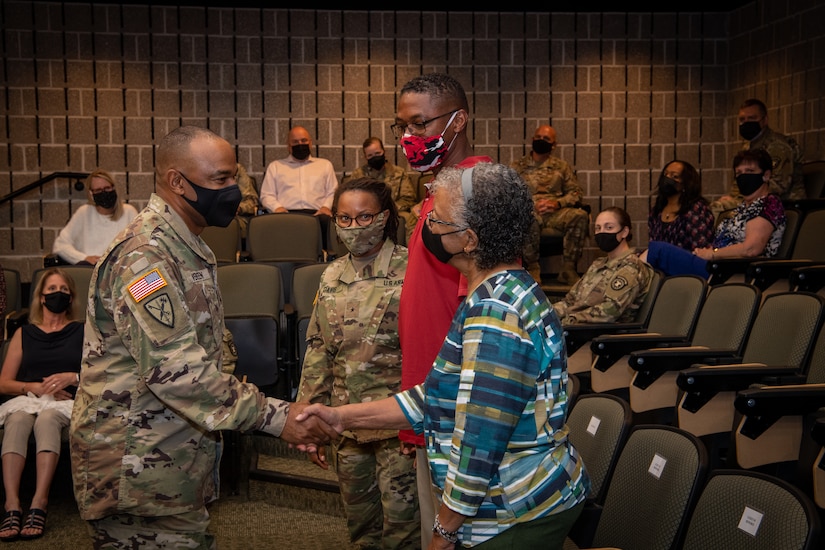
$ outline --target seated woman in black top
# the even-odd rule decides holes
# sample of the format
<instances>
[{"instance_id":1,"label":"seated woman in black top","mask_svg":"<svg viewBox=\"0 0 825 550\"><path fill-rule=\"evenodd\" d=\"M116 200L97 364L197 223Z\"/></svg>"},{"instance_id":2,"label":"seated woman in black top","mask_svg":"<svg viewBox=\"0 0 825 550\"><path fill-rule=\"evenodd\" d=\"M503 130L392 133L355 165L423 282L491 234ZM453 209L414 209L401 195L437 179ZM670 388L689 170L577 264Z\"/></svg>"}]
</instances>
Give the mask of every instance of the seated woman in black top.
<instances>
[{"instance_id":1,"label":"seated woman in black top","mask_svg":"<svg viewBox=\"0 0 825 550\"><path fill-rule=\"evenodd\" d=\"M72 312L85 304L73 304L76 295L74 280L60 268L51 268L44 273L36 287L29 310L29 324L19 328L11 338L0 376L0 394L17 396L0 406L0 422L4 423L2 447L2 463L5 494L5 510L0 528L0 541L40 538L44 532L49 492L61 449L61 431L69 424L74 395L78 383L83 341L83 324ZM27 454L29 438L33 431L36 444L36 486L27 517L23 523L19 489Z\"/></svg>"}]
</instances>

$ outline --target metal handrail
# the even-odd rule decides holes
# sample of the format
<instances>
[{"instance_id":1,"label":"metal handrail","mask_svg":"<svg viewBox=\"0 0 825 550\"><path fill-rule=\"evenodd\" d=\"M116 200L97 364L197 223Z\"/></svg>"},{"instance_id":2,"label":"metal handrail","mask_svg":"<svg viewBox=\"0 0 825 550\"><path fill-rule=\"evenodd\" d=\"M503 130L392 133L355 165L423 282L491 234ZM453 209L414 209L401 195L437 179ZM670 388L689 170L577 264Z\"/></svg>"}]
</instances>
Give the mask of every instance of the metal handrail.
<instances>
[{"instance_id":1,"label":"metal handrail","mask_svg":"<svg viewBox=\"0 0 825 550\"><path fill-rule=\"evenodd\" d=\"M0 199L0 205L12 200L20 195L37 188L41 187L45 184L57 179L67 178L68 179L76 179L75 188L79 191L83 188L83 184L80 180L84 179L90 175L86 172L55 172L16 190L11 192Z\"/></svg>"}]
</instances>

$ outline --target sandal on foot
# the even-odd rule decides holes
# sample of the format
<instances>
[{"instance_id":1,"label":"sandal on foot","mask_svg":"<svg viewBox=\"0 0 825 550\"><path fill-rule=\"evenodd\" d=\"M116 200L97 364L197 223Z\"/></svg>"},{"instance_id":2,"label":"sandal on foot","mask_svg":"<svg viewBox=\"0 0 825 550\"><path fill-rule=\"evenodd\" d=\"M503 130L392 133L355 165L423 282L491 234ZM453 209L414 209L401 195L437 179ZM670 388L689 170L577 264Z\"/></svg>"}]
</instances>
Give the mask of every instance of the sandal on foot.
<instances>
[{"instance_id":1,"label":"sandal on foot","mask_svg":"<svg viewBox=\"0 0 825 550\"><path fill-rule=\"evenodd\" d=\"M5 512L2 519L2 523L0 523L0 531L14 531L11 535L0 537L3 542L10 542L18 539L21 530L22 510L10 510Z\"/></svg>"},{"instance_id":2,"label":"sandal on foot","mask_svg":"<svg viewBox=\"0 0 825 550\"><path fill-rule=\"evenodd\" d=\"M39 538L44 535L47 512L41 509L31 508L28 514L24 525L22 526L20 534L20 539L25 540L30 540ZM21 531L25 529L37 530L40 531L32 534L25 534Z\"/></svg>"}]
</instances>

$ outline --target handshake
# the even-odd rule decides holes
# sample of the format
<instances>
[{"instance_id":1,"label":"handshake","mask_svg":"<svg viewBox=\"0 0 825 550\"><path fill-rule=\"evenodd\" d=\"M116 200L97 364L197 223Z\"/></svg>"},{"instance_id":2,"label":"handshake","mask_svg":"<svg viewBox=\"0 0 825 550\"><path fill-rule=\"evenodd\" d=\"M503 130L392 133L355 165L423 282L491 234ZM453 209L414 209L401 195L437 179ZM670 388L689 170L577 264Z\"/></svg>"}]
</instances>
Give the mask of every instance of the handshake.
<instances>
[{"instance_id":1,"label":"handshake","mask_svg":"<svg viewBox=\"0 0 825 550\"><path fill-rule=\"evenodd\" d=\"M283 429L279 437L286 442L302 451L310 451L319 445L323 445L338 437L345 429L340 413L334 408L318 404L311 404L307 402L289 403L289 412Z\"/></svg>"}]
</instances>

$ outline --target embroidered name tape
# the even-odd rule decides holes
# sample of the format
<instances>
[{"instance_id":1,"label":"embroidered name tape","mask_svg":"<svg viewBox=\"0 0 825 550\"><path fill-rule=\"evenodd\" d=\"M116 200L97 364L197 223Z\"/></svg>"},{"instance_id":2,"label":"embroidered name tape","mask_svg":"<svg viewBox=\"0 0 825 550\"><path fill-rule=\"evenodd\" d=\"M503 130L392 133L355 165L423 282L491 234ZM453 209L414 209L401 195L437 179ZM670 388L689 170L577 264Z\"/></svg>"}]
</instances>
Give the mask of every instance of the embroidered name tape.
<instances>
[{"instance_id":1,"label":"embroidered name tape","mask_svg":"<svg viewBox=\"0 0 825 550\"><path fill-rule=\"evenodd\" d=\"M142 277L131 283L128 287L128 291L136 302L139 302L147 296L159 289L167 286L167 283L160 273L158 269L154 269Z\"/></svg>"}]
</instances>

